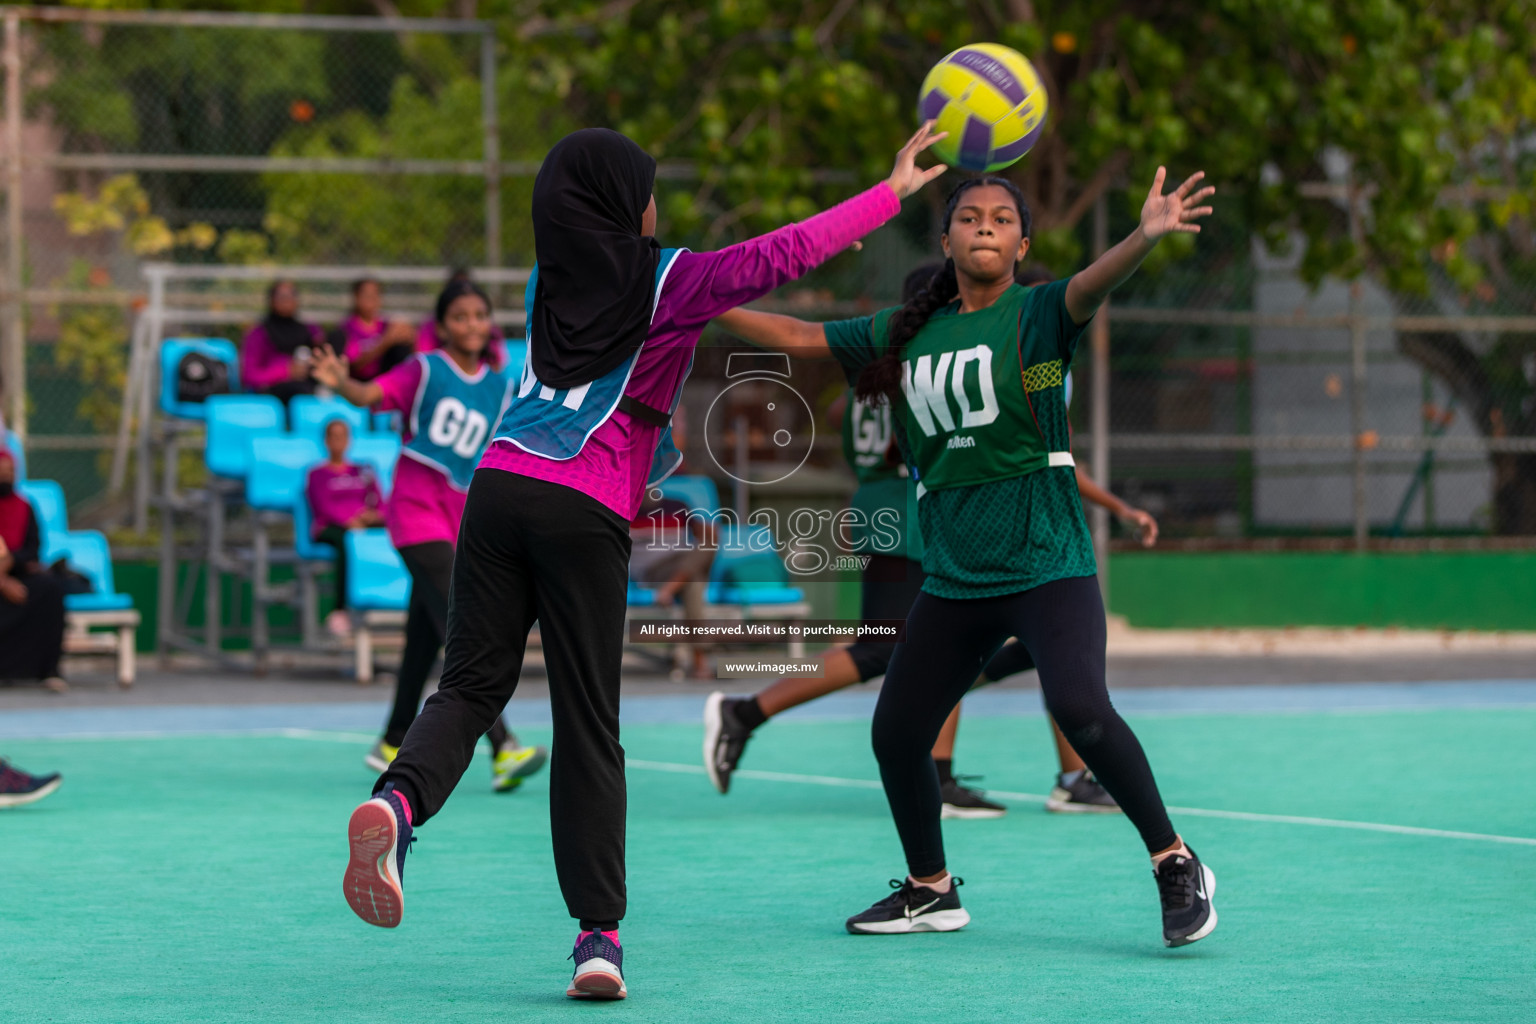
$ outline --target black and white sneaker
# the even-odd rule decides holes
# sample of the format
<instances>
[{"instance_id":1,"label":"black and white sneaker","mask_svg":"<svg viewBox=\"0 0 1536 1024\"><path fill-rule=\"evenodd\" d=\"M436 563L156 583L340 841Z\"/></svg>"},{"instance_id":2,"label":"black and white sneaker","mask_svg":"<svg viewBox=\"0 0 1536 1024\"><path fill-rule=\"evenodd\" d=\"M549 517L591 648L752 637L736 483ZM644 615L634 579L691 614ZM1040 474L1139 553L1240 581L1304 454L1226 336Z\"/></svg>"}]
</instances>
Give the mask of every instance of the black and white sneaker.
<instances>
[{"instance_id":1,"label":"black and white sneaker","mask_svg":"<svg viewBox=\"0 0 1536 1024\"><path fill-rule=\"evenodd\" d=\"M1214 930L1218 920L1213 901L1216 884L1215 874L1190 851L1190 857L1175 854L1165 858L1154 870L1162 907L1164 939L1166 947L1176 947L1186 945L1204 938Z\"/></svg>"},{"instance_id":2,"label":"black and white sneaker","mask_svg":"<svg viewBox=\"0 0 1536 1024\"><path fill-rule=\"evenodd\" d=\"M703 747L703 759L709 778L719 793L728 793L732 775L752 734L752 730L743 725L735 714L736 708L750 698L730 698L716 691L707 698L704 715L705 725Z\"/></svg>"},{"instance_id":3,"label":"black and white sneaker","mask_svg":"<svg viewBox=\"0 0 1536 1024\"><path fill-rule=\"evenodd\" d=\"M1058 773L1056 784L1049 795L1045 806L1048 811L1058 813L1120 813L1121 809L1113 798L1097 780L1091 771L1081 770L1074 772Z\"/></svg>"},{"instance_id":4,"label":"black and white sneaker","mask_svg":"<svg viewBox=\"0 0 1536 1024\"><path fill-rule=\"evenodd\" d=\"M959 779L974 779L980 776L958 776L941 783L942 804L941 819L980 819L1001 817L1006 813L1007 807L984 799L982 791L962 785Z\"/></svg>"},{"instance_id":5,"label":"black and white sneaker","mask_svg":"<svg viewBox=\"0 0 1536 1024\"><path fill-rule=\"evenodd\" d=\"M953 877L948 892L941 894L926 886L914 884L910 878L902 881L892 879L889 884L896 891L867 910L846 920L846 929L852 934L898 934L914 932L944 932L957 930L969 923L970 917L960 904L957 888L964 883L962 879Z\"/></svg>"}]
</instances>

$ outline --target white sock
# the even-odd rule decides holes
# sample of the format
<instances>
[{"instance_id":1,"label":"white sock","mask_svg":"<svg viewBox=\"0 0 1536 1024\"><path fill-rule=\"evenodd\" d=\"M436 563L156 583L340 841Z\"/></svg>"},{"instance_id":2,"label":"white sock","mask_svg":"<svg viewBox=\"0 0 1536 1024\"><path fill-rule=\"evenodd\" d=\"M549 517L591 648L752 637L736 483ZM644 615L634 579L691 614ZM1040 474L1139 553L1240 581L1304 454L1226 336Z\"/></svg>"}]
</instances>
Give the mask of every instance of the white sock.
<instances>
[{"instance_id":1,"label":"white sock","mask_svg":"<svg viewBox=\"0 0 1536 1024\"><path fill-rule=\"evenodd\" d=\"M952 886L952 877L947 871L941 880L933 882L922 882L917 880L909 875L908 879L913 885L928 888L940 894L948 893Z\"/></svg>"},{"instance_id":2,"label":"white sock","mask_svg":"<svg viewBox=\"0 0 1536 1024\"><path fill-rule=\"evenodd\" d=\"M1189 849L1184 843L1180 837L1178 846L1166 852L1151 856L1151 859L1154 869L1160 865L1163 860L1176 854L1190 859L1193 855Z\"/></svg>"}]
</instances>

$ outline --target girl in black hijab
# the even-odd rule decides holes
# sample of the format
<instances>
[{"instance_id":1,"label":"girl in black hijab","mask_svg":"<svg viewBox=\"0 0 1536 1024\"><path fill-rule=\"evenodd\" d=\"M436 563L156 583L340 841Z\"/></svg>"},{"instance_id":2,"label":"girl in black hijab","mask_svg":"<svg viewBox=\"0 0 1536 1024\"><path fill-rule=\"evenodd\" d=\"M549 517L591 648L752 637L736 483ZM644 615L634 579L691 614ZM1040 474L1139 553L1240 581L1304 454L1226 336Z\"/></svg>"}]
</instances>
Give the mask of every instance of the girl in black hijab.
<instances>
[{"instance_id":1,"label":"girl in black hijab","mask_svg":"<svg viewBox=\"0 0 1536 1024\"><path fill-rule=\"evenodd\" d=\"M242 344L241 359L242 384L249 391L272 394L286 403L296 394L313 394L315 386L308 373L312 351L324 342L324 332L317 326L305 323L298 318L298 290L293 280L279 279L270 286L267 294L268 308L266 316L246 334Z\"/></svg>"},{"instance_id":2,"label":"girl in black hijab","mask_svg":"<svg viewBox=\"0 0 1536 1024\"><path fill-rule=\"evenodd\" d=\"M535 182L532 210L538 263L526 294L528 356L521 383L474 475L456 548L443 676L369 800L355 811L349 828L352 856L345 882L349 902L364 920L390 928L399 922L403 900L399 872L412 832L440 809L471 760L476 742L516 689L530 626L539 623L552 703L551 819L557 876L570 913L580 922L569 997L624 998L618 926L626 911L624 754L619 738L619 685L630 549L629 526L645 490L677 466L668 428L701 331L711 318L801 276L897 214L902 199L945 170L915 168L915 155L939 139L929 122L906 143L888 180L808 220L711 254L661 248L656 240L655 161L620 133L592 128L570 134L550 151Z\"/></svg>"}]
</instances>

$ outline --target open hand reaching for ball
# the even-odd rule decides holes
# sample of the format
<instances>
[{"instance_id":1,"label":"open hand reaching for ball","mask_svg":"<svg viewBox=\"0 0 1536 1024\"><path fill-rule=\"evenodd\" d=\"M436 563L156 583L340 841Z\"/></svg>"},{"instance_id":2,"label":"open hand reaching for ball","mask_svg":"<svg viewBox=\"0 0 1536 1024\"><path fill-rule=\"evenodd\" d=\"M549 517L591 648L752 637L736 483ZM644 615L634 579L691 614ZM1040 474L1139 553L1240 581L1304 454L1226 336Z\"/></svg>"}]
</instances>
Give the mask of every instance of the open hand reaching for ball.
<instances>
[{"instance_id":1,"label":"open hand reaching for ball","mask_svg":"<svg viewBox=\"0 0 1536 1024\"><path fill-rule=\"evenodd\" d=\"M1140 227L1148 241L1156 241L1170 232L1199 233L1202 227L1195 221L1212 214L1212 207L1196 205L1215 194L1214 186L1207 186L1194 193L1194 188L1205 176L1203 170L1194 173L1172 192L1166 195L1162 192L1166 175L1165 167L1159 166L1141 212Z\"/></svg>"},{"instance_id":2,"label":"open hand reaching for ball","mask_svg":"<svg viewBox=\"0 0 1536 1024\"><path fill-rule=\"evenodd\" d=\"M944 173L948 168L942 163L926 169L915 167L916 155L948 136L946 132L934 132L934 120L928 120L918 129L897 154L893 170L887 182L901 199L910 196Z\"/></svg>"}]
</instances>

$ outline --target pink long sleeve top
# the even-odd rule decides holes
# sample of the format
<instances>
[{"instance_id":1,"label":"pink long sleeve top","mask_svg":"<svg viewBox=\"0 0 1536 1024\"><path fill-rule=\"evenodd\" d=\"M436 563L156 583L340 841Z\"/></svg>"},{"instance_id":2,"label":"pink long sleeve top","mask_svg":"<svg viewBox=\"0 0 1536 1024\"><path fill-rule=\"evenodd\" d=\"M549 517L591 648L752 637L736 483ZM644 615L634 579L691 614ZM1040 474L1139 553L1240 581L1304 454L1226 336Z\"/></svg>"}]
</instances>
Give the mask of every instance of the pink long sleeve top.
<instances>
[{"instance_id":1,"label":"pink long sleeve top","mask_svg":"<svg viewBox=\"0 0 1536 1024\"><path fill-rule=\"evenodd\" d=\"M258 324L246 333L242 342L240 359L241 385L246 391L259 392L289 379L289 369L293 357L274 348L263 325ZM317 325L308 325L312 344L318 347L324 340L324 331Z\"/></svg>"},{"instance_id":2,"label":"pink long sleeve top","mask_svg":"<svg viewBox=\"0 0 1536 1024\"><path fill-rule=\"evenodd\" d=\"M754 300L808 272L899 213L900 201L892 188L882 183L814 217L712 253L679 253L666 276L648 335L624 393L652 407L667 408L687 371L702 330L712 317ZM640 505L660 428L631 418L625 411L617 411L596 429L576 457L561 462L533 455L502 439L494 443L482 458L480 467L502 470L570 487L590 496L629 521L633 519Z\"/></svg>"}]
</instances>

